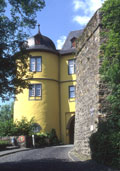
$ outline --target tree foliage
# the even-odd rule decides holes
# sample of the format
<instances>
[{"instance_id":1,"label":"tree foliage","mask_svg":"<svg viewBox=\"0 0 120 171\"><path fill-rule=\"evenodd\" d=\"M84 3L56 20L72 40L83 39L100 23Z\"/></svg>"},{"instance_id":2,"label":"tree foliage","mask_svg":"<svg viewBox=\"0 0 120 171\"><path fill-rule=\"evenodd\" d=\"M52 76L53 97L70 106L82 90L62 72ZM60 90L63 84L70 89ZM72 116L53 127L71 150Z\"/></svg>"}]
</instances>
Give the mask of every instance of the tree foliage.
<instances>
[{"instance_id":1,"label":"tree foliage","mask_svg":"<svg viewBox=\"0 0 120 171\"><path fill-rule=\"evenodd\" d=\"M102 30L101 37L104 42L101 46L101 52L100 57L102 62L101 64L101 68L100 72L102 80L105 84L109 90L109 92L107 95L105 100L108 102L108 106L106 106L106 112L107 116L106 121L102 121L99 125L98 127L98 131L94 134L91 137L90 141L92 153L92 157L99 162L115 167L120 169L120 0L106 0L101 9Z\"/></svg>"},{"instance_id":2,"label":"tree foliage","mask_svg":"<svg viewBox=\"0 0 120 171\"><path fill-rule=\"evenodd\" d=\"M115 168L120 169L120 123L112 121L113 120L109 119L105 122L101 122L98 127L98 131L91 136L90 139L90 145L92 154L92 158L98 162Z\"/></svg>"},{"instance_id":3,"label":"tree foliage","mask_svg":"<svg viewBox=\"0 0 120 171\"><path fill-rule=\"evenodd\" d=\"M0 121L0 136L13 136L28 135L32 135L33 131L32 132L33 128L33 125L34 121L33 117L29 122L26 118L22 118L21 121L17 121L13 122L13 119L8 120L4 121L5 122Z\"/></svg>"},{"instance_id":4,"label":"tree foliage","mask_svg":"<svg viewBox=\"0 0 120 171\"><path fill-rule=\"evenodd\" d=\"M13 118L13 105L15 104L12 103L10 104L6 104L1 106L0 109L0 121L5 122L3 121L9 120Z\"/></svg>"},{"instance_id":5,"label":"tree foliage","mask_svg":"<svg viewBox=\"0 0 120 171\"><path fill-rule=\"evenodd\" d=\"M103 60L101 70L101 74L103 79L107 84L110 90L111 90L111 94L109 95L108 99L111 104L111 109L113 114L114 113L119 114L120 110L120 1L118 0L106 0L101 10L102 14L102 27L103 31L102 32L102 37L103 35L105 39L105 43L101 45L101 57Z\"/></svg>"},{"instance_id":6,"label":"tree foliage","mask_svg":"<svg viewBox=\"0 0 120 171\"><path fill-rule=\"evenodd\" d=\"M44 0L0 0L0 96L3 100L12 95L15 93L18 93L22 90L20 89L26 87L26 82L22 79L25 74L26 74L27 68L28 63L27 65L26 59L28 55L28 53L25 46L22 46L22 44L26 39L27 35L25 31L26 28L34 28L36 24L36 12L40 11L45 5L45 4ZM24 64L22 65L18 65L18 62Z\"/></svg>"}]
</instances>

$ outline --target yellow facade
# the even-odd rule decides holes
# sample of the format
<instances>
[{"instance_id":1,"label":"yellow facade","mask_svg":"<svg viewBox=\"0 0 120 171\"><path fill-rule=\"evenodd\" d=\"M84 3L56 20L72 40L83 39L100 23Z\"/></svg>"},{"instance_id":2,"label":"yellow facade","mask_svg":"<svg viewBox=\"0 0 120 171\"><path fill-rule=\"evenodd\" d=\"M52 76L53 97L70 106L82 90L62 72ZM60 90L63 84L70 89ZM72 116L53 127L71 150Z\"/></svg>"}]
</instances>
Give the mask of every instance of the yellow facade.
<instances>
[{"instance_id":1,"label":"yellow facade","mask_svg":"<svg viewBox=\"0 0 120 171\"><path fill-rule=\"evenodd\" d=\"M66 144L70 143L69 142L69 132L66 128L68 123L70 119L75 113L75 99L70 99L69 96L69 86L74 85L76 85L76 74L69 75L68 72L68 62L70 59L74 59L74 55L65 55L60 58L60 97L61 111L60 109L61 115L60 113L61 119L61 133L62 141Z\"/></svg>"},{"instance_id":2,"label":"yellow facade","mask_svg":"<svg viewBox=\"0 0 120 171\"><path fill-rule=\"evenodd\" d=\"M58 73L58 56L52 53L42 52L31 52L31 55L34 56L41 56L42 58L42 72L40 72L33 74L33 78L30 81L31 84L36 84L40 83L42 86L42 96L40 100L35 100L29 99L29 90L24 88L23 93L22 93L17 96L14 107L14 120L19 120L23 117L25 117L30 120L33 116L35 120L40 125L43 131L49 131L52 129L50 128L55 128L57 132L57 135L60 136L59 129L59 92ZM53 118L55 119L50 119Z\"/></svg>"},{"instance_id":3,"label":"yellow facade","mask_svg":"<svg viewBox=\"0 0 120 171\"><path fill-rule=\"evenodd\" d=\"M34 118L35 122L39 124L42 129L42 131L45 131L49 132L53 127L55 129L57 134L59 138L62 142L66 144L70 143L69 136L69 132L68 125L70 120L75 114L75 98L69 98L69 86L76 85L76 74L69 75L68 70L68 61L75 58L73 54L69 54L61 55L58 53L53 52L49 51L40 50L34 51L36 50L30 50L30 53L32 57L36 57L40 56L42 60L41 61L42 65L40 66L42 67L41 72L33 72L33 77L29 80L30 84L41 84L42 89L41 93L41 97L37 99L38 98L34 99L33 97L29 97L29 89L24 89L23 92L17 95L16 98L14 105L14 120L21 120L22 117L26 117L29 121L32 118Z\"/></svg>"}]
</instances>

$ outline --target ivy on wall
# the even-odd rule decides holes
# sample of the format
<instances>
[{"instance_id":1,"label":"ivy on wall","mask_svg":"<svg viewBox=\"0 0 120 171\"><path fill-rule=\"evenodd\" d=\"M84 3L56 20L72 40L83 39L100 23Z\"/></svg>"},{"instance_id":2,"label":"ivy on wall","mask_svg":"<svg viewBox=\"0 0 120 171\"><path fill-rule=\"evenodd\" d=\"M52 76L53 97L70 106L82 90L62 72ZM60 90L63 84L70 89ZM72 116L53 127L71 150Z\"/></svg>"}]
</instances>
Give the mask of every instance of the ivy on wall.
<instances>
[{"instance_id":1,"label":"ivy on wall","mask_svg":"<svg viewBox=\"0 0 120 171\"><path fill-rule=\"evenodd\" d=\"M101 47L101 57L103 60L101 69L101 73L100 71L103 80L107 83L111 91L111 93L108 97L109 102L111 103L111 107L112 113L117 114L119 114L120 112L120 1L118 0L107 0L103 5L102 9L101 7L102 17L102 35L100 36L103 36L105 41L104 42Z\"/></svg>"},{"instance_id":2,"label":"ivy on wall","mask_svg":"<svg viewBox=\"0 0 120 171\"><path fill-rule=\"evenodd\" d=\"M109 95L108 93L105 100L108 101L108 105L106 111L107 117L106 121L102 121L98 126L98 131L92 135L90 139L90 143L92 154L93 159L94 159L101 163L120 169L120 0L106 0L103 5L100 11L101 11L101 22L102 28L101 37L104 43L101 44L101 49L100 58L102 62L101 65L100 73L101 75L101 79L105 85L106 85L109 90Z\"/></svg>"}]
</instances>

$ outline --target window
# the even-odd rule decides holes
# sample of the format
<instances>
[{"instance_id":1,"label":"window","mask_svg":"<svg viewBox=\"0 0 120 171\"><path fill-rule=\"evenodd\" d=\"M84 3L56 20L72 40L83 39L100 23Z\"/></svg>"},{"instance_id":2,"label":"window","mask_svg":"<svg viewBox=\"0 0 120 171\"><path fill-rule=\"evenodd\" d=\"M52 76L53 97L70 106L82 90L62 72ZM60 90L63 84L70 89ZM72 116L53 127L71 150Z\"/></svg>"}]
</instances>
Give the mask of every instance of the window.
<instances>
[{"instance_id":1,"label":"window","mask_svg":"<svg viewBox=\"0 0 120 171\"><path fill-rule=\"evenodd\" d=\"M42 88L41 84L31 84L29 88L29 97L41 97L41 88Z\"/></svg>"},{"instance_id":2,"label":"window","mask_svg":"<svg viewBox=\"0 0 120 171\"><path fill-rule=\"evenodd\" d=\"M78 38L74 37L71 39L71 47L74 48L76 47L76 39Z\"/></svg>"},{"instance_id":3,"label":"window","mask_svg":"<svg viewBox=\"0 0 120 171\"><path fill-rule=\"evenodd\" d=\"M40 72L42 71L42 67L40 66L42 66L42 62L40 61L42 61L41 57L31 57L30 60L30 71L35 72L33 71Z\"/></svg>"},{"instance_id":4,"label":"window","mask_svg":"<svg viewBox=\"0 0 120 171\"><path fill-rule=\"evenodd\" d=\"M69 98L75 98L75 86L69 86Z\"/></svg>"},{"instance_id":5,"label":"window","mask_svg":"<svg viewBox=\"0 0 120 171\"><path fill-rule=\"evenodd\" d=\"M71 75L76 73L76 59L72 59L68 61L68 74Z\"/></svg>"}]
</instances>

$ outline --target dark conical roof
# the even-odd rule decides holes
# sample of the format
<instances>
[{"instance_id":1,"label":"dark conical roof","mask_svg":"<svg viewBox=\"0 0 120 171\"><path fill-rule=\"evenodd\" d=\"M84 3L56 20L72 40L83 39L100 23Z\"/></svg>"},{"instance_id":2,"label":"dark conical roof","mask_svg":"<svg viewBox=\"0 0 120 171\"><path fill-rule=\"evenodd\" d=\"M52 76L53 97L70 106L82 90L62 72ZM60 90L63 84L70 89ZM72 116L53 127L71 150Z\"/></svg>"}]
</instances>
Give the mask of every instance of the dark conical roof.
<instances>
[{"instance_id":1,"label":"dark conical roof","mask_svg":"<svg viewBox=\"0 0 120 171\"><path fill-rule=\"evenodd\" d=\"M44 36L39 32L37 32L39 33L34 36L29 38L28 41L28 49L31 50L45 50L52 51L56 51L56 48L52 40L49 38L45 36Z\"/></svg>"}]
</instances>

